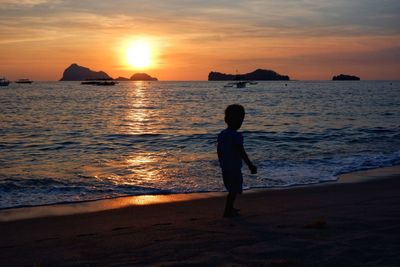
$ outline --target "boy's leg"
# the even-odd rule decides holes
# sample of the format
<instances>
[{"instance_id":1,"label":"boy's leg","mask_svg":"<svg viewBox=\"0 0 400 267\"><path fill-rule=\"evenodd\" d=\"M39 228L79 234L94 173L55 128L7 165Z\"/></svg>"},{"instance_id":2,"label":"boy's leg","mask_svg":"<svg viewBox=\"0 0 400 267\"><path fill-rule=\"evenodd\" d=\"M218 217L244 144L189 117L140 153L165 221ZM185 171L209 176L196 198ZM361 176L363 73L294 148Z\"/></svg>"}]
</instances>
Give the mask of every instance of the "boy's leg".
<instances>
[{"instance_id":1,"label":"boy's leg","mask_svg":"<svg viewBox=\"0 0 400 267\"><path fill-rule=\"evenodd\" d=\"M227 196L226 204L225 209L224 216L226 216L233 215L234 211L234 209L233 207L236 196L236 193L233 193L229 192Z\"/></svg>"}]
</instances>

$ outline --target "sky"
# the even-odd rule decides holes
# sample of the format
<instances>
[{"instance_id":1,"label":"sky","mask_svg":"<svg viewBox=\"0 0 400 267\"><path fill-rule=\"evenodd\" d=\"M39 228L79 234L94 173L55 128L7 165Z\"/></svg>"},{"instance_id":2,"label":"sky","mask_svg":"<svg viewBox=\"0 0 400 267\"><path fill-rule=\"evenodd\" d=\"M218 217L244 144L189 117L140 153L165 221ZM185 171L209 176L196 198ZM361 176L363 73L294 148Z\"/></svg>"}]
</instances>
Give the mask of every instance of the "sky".
<instances>
[{"instance_id":1,"label":"sky","mask_svg":"<svg viewBox=\"0 0 400 267\"><path fill-rule=\"evenodd\" d=\"M65 68L74 63L99 71L104 71L113 77L123 76L128 77L137 72L145 72L162 80L206 80L210 71L230 73L246 73L258 68L271 69L298 80L327 80L340 73L357 75L366 80L380 79L385 80L400 79L400 0L250 0L246 1L228 0L148 0L144 1L126 0L103 1L99 0L0 0L0 77L5 75L8 79L29 78L36 80L59 80ZM134 40L145 40L151 45L152 63L148 68L138 68L127 64L126 49Z\"/></svg>"}]
</instances>

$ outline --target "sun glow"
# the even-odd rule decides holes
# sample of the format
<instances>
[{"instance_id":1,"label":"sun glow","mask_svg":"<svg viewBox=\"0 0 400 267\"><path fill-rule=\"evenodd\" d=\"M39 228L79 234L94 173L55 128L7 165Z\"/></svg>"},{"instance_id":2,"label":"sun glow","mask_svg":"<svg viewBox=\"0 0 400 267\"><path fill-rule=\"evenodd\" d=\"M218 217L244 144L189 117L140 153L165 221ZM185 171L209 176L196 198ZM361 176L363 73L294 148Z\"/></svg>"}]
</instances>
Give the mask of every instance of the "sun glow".
<instances>
[{"instance_id":1,"label":"sun glow","mask_svg":"<svg viewBox=\"0 0 400 267\"><path fill-rule=\"evenodd\" d=\"M128 64L133 67L138 68L146 68L151 66L152 62L152 51L150 43L144 40L141 40L133 42L127 47L126 52L126 59Z\"/></svg>"}]
</instances>

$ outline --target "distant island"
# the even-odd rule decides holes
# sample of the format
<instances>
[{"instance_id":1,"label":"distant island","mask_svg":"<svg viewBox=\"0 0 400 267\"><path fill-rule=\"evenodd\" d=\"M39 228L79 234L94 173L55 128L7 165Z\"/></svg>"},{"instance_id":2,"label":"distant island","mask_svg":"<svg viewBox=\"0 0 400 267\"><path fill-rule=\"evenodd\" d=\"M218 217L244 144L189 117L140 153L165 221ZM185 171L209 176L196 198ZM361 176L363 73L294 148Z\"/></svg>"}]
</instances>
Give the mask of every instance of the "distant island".
<instances>
[{"instance_id":1,"label":"distant island","mask_svg":"<svg viewBox=\"0 0 400 267\"><path fill-rule=\"evenodd\" d=\"M103 71L94 71L88 68L74 63L70 65L67 69L64 70L63 75L60 81L76 81L97 80L113 80L113 78ZM145 73L136 73L129 78L119 77L114 80L118 81L158 81L158 79L149 75Z\"/></svg>"},{"instance_id":2,"label":"distant island","mask_svg":"<svg viewBox=\"0 0 400 267\"><path fill-rule=\"evenodd\" d=\"M113 80L120 81L130 81L130 79L128 78L119 76L119 77Z\"/></svg>"},{"instance_id":3,"label":"distant island","mask_svg":"<svg viewBox=\"0 0 400 267\"><path fill-rule=\"evenodd\" d=\"M332 80L360 80L360 78L356 76L351 75L339 74L341 75L333 76Z\"/></svg>"},{"instance_id":4,"label":"distant island","mask_svg":"<svg viewBox=\"0 0 400 267\"><path fill-rule=\"evenodd\" d=\"M106 73L102 71L98 71L98 72L92 70L86 67L80 66L79 65L74 63L75 64L71 64L63 73L63 77L59 80L62 81L78 81L93 80L97 79L102 80L111 80L112 78Z\"/></svg>"},{"instance_id":5,"label":"distant island","mask_svg":"<svg viewBox=\"0 0 400 267\"><path fill-rule=\"evenodd\" d=\"M129 79L125 77L119 77L116 79L114 80L121 81L158 81L158 79L149 75L145 73L137 73L133 75L129 78Z\"/></svg>"},{"instance_id":6,"label":"distant island","mask_svg":"<svg viewBox=\"0 0 400 267\"><path fill-rule=\"evenodd\" d=\"M281 75L274 71L272 70L258 69L254 71L249 73L243 74L228 74L217 72L210 72L208 76L208 80L211 81L220 81L241 80L254 80L258 81L273 80L290 80L290 77L286 75Z\"/></svg>"}]
</instances>

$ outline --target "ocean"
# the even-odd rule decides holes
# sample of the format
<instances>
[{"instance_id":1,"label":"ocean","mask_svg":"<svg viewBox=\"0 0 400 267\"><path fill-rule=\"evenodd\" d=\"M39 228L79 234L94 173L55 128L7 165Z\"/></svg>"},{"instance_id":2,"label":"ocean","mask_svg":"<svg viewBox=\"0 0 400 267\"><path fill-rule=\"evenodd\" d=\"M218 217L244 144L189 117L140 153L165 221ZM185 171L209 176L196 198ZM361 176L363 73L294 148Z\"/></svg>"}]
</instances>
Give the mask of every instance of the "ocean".
<instances>
[{"instance_id":1,"label":"ocean","mask_svg":"<svg viewBox=\"0 0 400 267\"><path fill-rule=\"evenodd\" d=\"M216 153L216 136L225 126L223 113L227 105L235 103L243 104L246 110L245 120L240 130L243 134L247 152L259 171L257 175L251 175L244 165L244 188L266 188L313 184L336 180L339 174L354 171L400 164L400 81L273 81L263 82L244 88L224 88L225 82L124 82L112 87L82 85L78 82L36 82L31 85L14 83L0 89L0 208L5 208L91 200L132 195L224 191Z\"/></svg>"}]
</instances>

